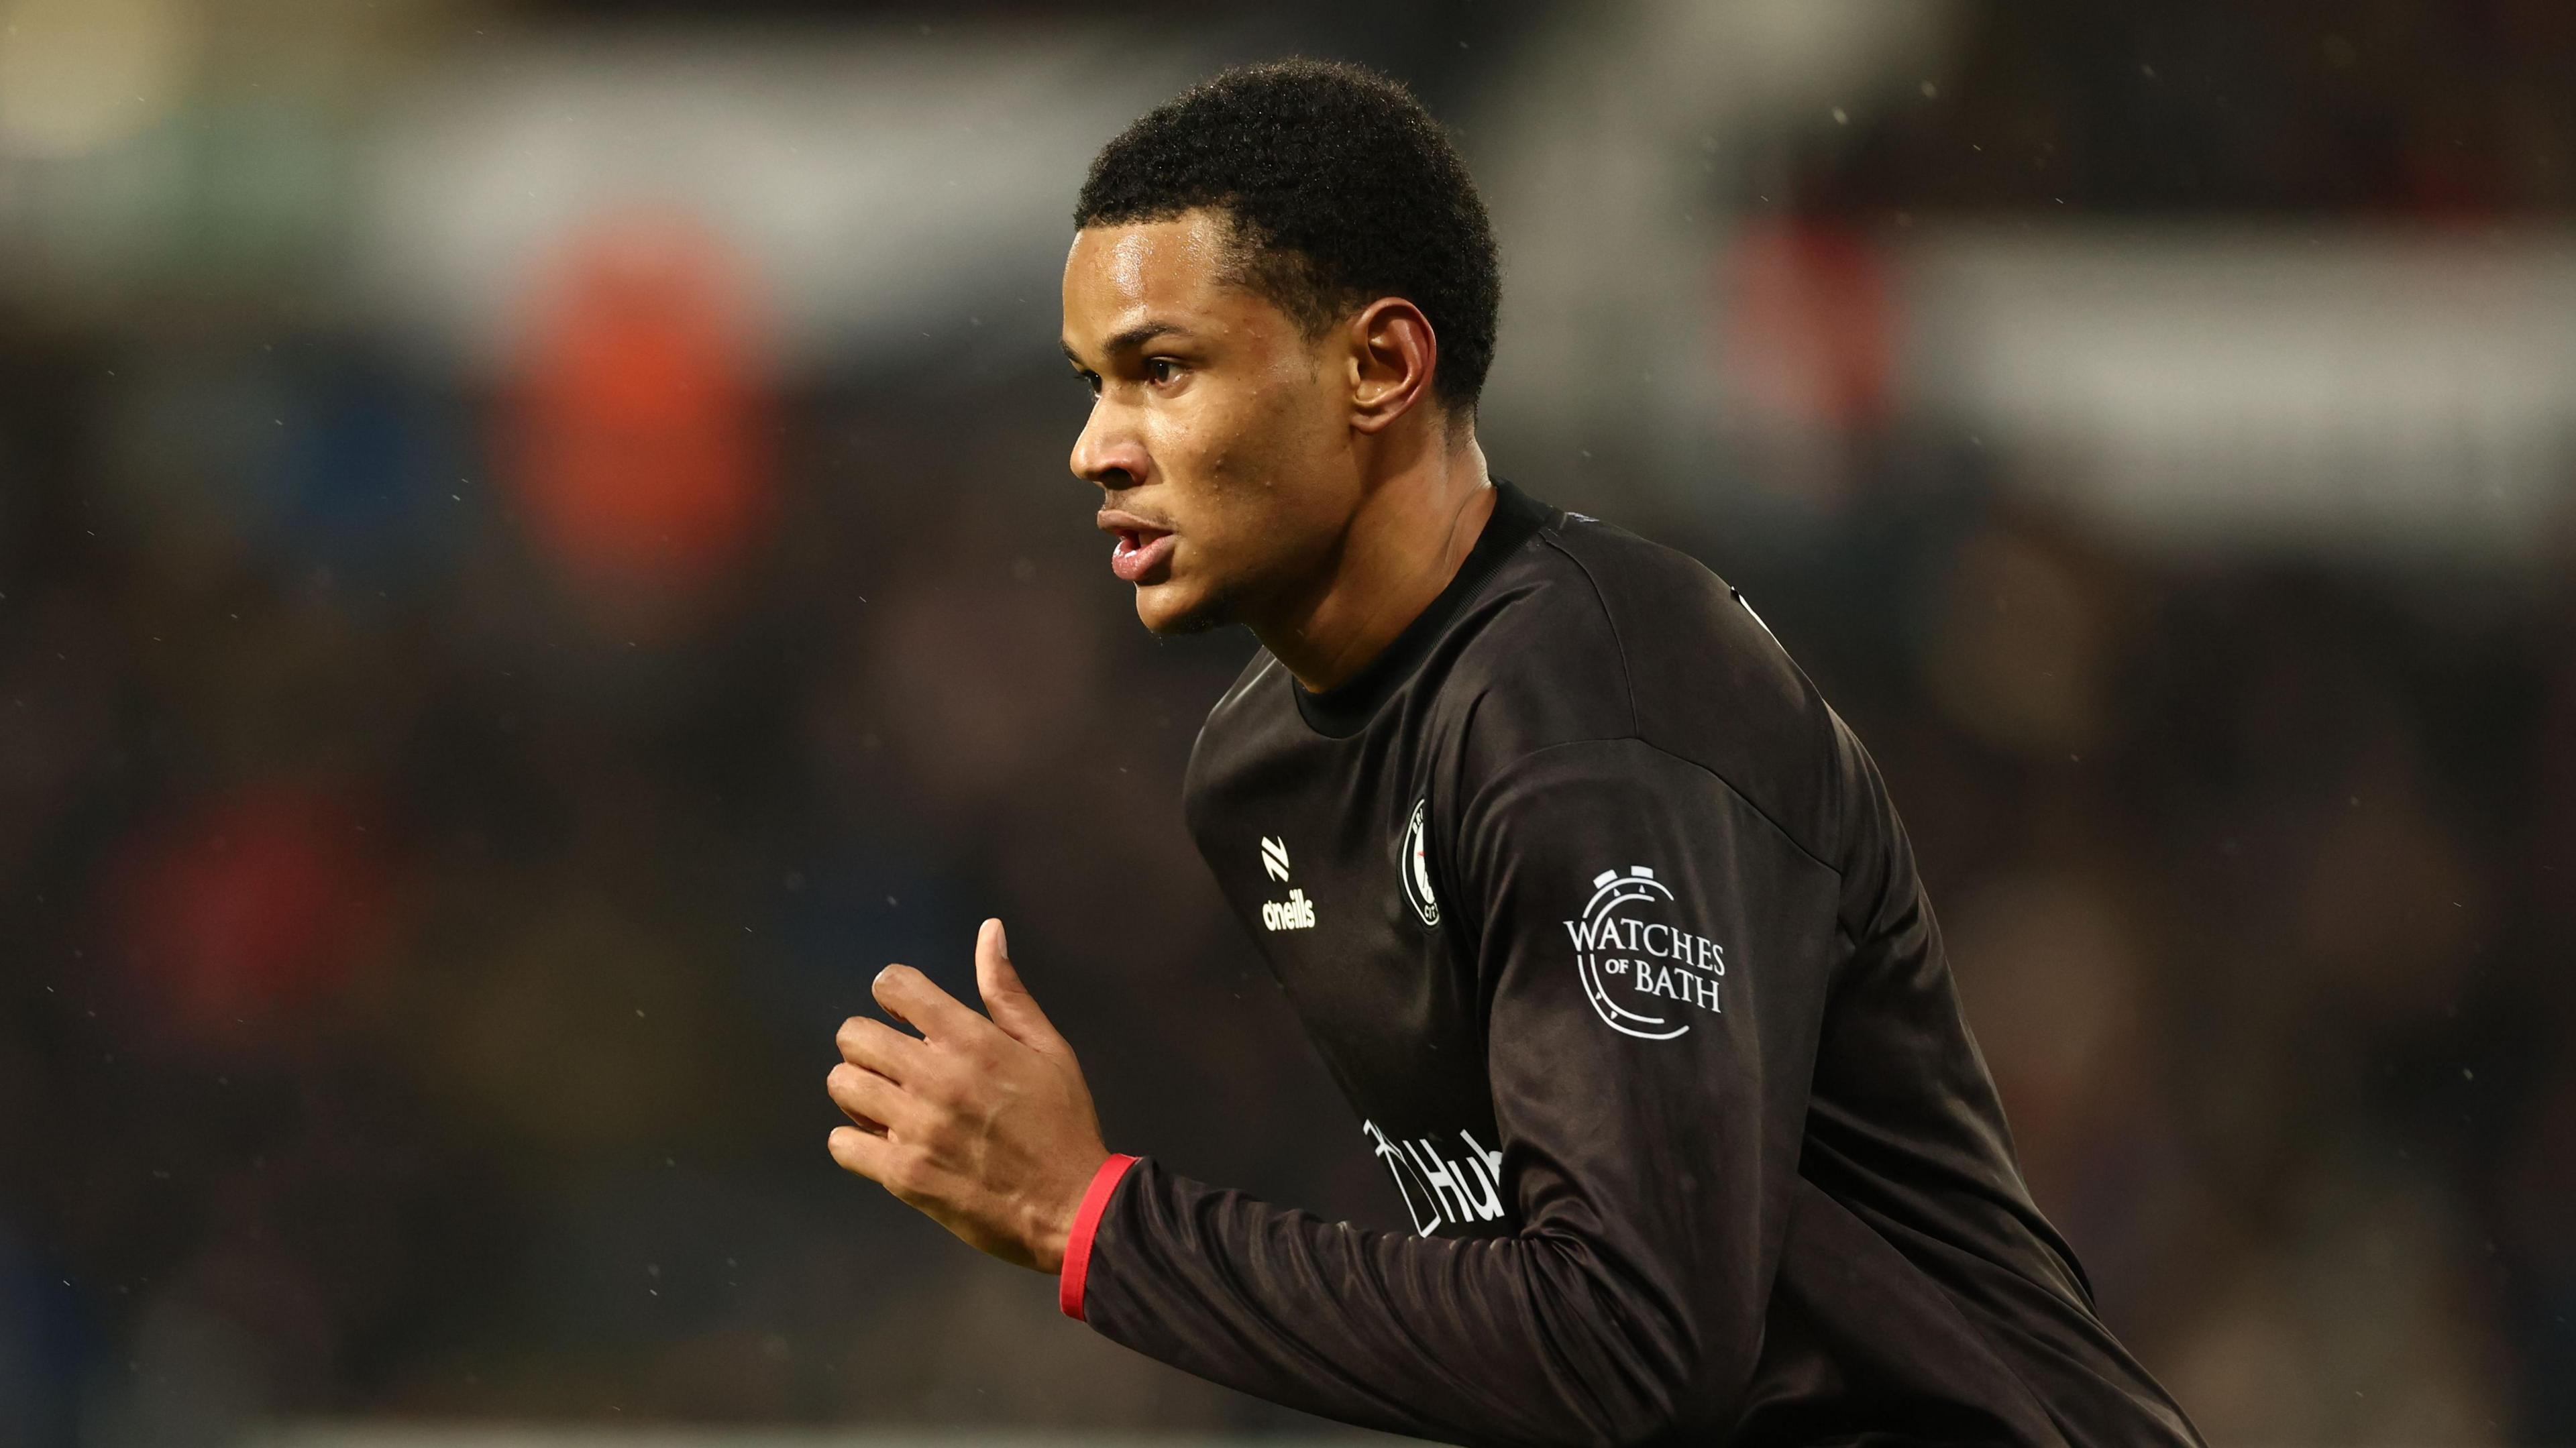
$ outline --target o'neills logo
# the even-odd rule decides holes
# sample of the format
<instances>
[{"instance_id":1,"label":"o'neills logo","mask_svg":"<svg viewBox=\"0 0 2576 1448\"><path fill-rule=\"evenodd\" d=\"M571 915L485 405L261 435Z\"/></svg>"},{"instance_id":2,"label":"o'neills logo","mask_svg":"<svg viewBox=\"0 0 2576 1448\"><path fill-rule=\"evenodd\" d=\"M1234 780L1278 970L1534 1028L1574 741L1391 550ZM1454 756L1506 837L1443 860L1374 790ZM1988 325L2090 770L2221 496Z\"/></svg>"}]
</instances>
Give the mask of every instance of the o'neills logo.
<instances>
[{"instance_id":1,"label":"o'neills logo","mask_svg":"<svg viewBox=\"0 0 2576 1448\"><path fill-rule=\"evenodd\" d=\"M1264 902L1261 909L1261 915L1266 928L1272 931L1310 929L1315 927L1317 920L1315 904L1306 897L1301 888L1288 891L1288 900Z\"/></svg>"},{"instance_id":2,"label":"o'neills logo","mask_svg":"<svg viewBox=\"0 0 2576 1448\"><path fill-rule=\"evenodd\" d=\"M1573 942L1584 993L1601 1019L1615 1030L1644 1039L1672 1039L1690 1030L1690 1020L1668 1002L1712 1013L1720 1012L1720 988L1726 968L1721 944L1654 916L1673 903L1674 895L1646 866L1632 866L1624 873L1612 869L1596 876L1582 919L1563 922Z\"/></svg>"}]
</instances>

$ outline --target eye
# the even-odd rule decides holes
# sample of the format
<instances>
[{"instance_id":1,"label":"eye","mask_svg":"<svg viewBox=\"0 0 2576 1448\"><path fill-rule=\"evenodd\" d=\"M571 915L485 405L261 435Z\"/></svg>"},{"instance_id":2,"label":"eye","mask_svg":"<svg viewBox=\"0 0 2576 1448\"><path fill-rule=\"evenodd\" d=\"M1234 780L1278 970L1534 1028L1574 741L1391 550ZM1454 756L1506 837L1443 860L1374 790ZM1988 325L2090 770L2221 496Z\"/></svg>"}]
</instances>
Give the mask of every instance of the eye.
<instances>
[{"instance_id":1,"label":"eye","mask_svg":"<svg viewBox=\"0 0 2576 1448\"><path fill-rule=\"evenodd\" d=\"M1181 371L1180 364L1173 359L1161 357L1148 358L1144 365L1147 381L1156 386L1165 386L1178 378Z\"/></svg>"}]
</instances>

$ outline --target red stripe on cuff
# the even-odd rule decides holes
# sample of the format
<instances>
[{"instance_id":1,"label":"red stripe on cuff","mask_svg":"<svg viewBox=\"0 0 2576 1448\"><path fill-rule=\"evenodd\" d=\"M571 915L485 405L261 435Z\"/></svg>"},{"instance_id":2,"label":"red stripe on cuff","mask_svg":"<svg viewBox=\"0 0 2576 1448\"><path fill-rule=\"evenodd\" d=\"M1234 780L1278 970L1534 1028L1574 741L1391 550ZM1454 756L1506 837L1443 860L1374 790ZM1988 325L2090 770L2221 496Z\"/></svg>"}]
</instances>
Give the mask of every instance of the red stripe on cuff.
<instances>
[{"instance_id":1,"label":"red stripe on cuff","mask_svg":"<svg viewBox=\"0 0 2576 1448\"><path fill-rule=\"evenodd\" d=\"M1103 1162L1087 1188L1069 1233L1059 1278L1059 1304L1062 1312L1078 1321L1086 1320L1083 1304L1090 1255L1097 1226L1121 1177L1139 1158L1125 1154L1112 1154Z\"/></svg>"}]
</instances>

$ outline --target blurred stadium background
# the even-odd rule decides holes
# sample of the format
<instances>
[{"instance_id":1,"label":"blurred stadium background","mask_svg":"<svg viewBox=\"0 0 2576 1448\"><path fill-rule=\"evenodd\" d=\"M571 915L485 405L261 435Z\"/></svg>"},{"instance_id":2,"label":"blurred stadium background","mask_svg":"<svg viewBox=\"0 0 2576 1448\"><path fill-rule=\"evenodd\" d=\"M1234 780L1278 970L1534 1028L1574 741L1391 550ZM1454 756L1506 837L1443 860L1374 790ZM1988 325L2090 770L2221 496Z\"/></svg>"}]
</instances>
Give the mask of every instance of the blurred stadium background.
<instances>
[{"instance_id":1,"label":"blurred stadium background","mask_svg":"<svg viewBox=\"0 0 2576 1448\"><path fill-rule=\"evenodd\" d=\"M1113 1144L1350 1220L1400 1226L1375 1164L1183 838L1177 779L1198 719L1250 648L1240 634L1157 644L1136 629L1064 461L1086 404L1055 353L1057 275L1083 163L1127 118L1221 63L1295 52L1363 59L1407 78L1458 132L1495 209L1508 273L1501 357L1481 428L1503 476L1694 551L1742 587L1879 756L1915 835L2037 1195L2084 1255L2108 1318L2223 1444L2576 1442L2576 230L2576 10L2558 1L2038 7L1857 1L1093 6L420 0L0 0L0 1441L41 1445L639 1442L1027 1441L1056 1429L1219 1436L1333 1431L1166 1372L1055 1316L1049 1282L984 1261L824 1157L831 1030L892 958L962 984L973 921L1001 913L1036 991L1085 1052Z\"/></svg>"}]
</instances>

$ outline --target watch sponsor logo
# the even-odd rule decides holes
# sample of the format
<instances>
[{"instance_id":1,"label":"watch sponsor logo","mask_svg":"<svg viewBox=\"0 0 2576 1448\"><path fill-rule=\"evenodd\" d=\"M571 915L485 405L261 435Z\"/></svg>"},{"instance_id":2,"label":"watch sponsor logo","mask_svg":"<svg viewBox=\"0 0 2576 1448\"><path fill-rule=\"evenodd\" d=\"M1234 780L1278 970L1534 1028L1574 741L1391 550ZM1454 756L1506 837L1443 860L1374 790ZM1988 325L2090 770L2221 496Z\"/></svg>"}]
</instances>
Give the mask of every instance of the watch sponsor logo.
<instances>
[{"instance_id":1,"label":"watch sponsor logo","mask_svg":"<svg viewBox=\"0 0 2576 1448\"><path fill-rule=\"evenodd\" d=\"M1720 1013L1726 963L1723 945L1672 921L1674 894L1647 866L1631 866L1625 871L1607 870L1592 878L1593 891L1580 919L1563 921L1572 942L1584 994L1603 1023L1624 1034L1648 1040L1672 1039L1689 1031L1694 1013Z\"/></svg>"},{"instance_id":2,"label":"watch sponsor logo","mask_svg":"<svg viewBox=\"0 0 2576 1448\"><path fill-rule=\"evenodd\" d=\"M1488 1150L1466 1130L1456 1133L1464 1152L1452 1146L1446 1154L1433 1138L1395 1139L1371 1121L1364 1121L1363 1130L1375 1141L1374 1153L1387 1163L1417 1234L1429 1238L1445 1226L1495 1221L1506 1215L1501 1190L1501 1152Z\"/></svg>"}]
</instances>

